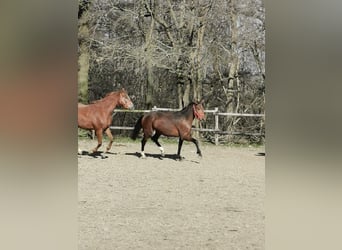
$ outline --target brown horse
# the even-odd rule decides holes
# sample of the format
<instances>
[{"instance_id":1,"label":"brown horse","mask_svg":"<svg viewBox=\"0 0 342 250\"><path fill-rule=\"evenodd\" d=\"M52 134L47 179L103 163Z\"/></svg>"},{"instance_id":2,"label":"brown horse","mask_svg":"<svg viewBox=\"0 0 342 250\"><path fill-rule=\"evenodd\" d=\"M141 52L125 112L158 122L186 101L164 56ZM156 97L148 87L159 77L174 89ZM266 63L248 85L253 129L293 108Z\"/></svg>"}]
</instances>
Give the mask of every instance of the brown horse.
<instances>
[{"instance_id":1,"label":"brown horse","mask_svg":"<svg viewBox=\"0 0 342 250\"><path fill-rule=\"evenodd\" d=\"M108 93L105 97L99 100L95 101L88 105L85 105L81 103L78 103L78 127L84 129L90 130L94 130L98 140L97 146L93 149L91 153L95 153L99 148L102 144L103 131L105 131L110 141L107 147L105 152L109 151L112 145L113 141L113 137L109 127L112 122L112 115L113 111L117 105L121 106L127 109L133 109L134 106L127 93L124 88L121 90L116 92L112 92Z\"/></svg>"},{"instance_id":2,"label":"brown horse","mask_svg":"<svg viewBox=\"0 0 342 250\"><path fill-rule=\"evenodd\" d=\"M200 120L204 119L203 101L200 102L192 102L187 106L180 111L172 112L151 112L139 118L131 135L131 139L135 140L137 137L141 128L143 128L144 135L141 144L141 158L147 158L144 152L144 148L147 141L150 137L154 141L159 148L163 157L164 155L164 150L160 143L158 142L158 138L162 135L170 137L179 137L177 157L182 160L181 154L180 156L182 145L184 140L193 142L196 146L198 155L202 156L197 140L191 136L191 132L192 124L195 117Z\"/></svg>"}]
</instances>

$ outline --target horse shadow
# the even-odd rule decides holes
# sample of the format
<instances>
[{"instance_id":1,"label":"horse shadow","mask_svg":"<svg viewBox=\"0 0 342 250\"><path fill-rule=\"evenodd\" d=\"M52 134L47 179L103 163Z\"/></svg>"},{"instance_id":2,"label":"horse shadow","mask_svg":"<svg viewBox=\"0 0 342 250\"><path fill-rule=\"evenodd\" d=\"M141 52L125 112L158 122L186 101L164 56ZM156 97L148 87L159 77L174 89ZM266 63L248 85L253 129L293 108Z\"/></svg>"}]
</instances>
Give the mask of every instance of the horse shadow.
<instances>
[{"instance_id":1,"label":"horse shadow","mask_svg":"<svg viewBox=\"0 0 342 250\"><path fill-rule=\"evenodd\" d=\"M163 157L160 153L158 154L145 153L147 159L148 158L152 158L161 160L165 159L169 159L173 160L178 161L180 160L177 154L164 154ZM136 153L125 153L125 155L131 156L135 156L139 158L141 158L141 154L138 152L134 152ZM183 156L182 159L184 159Z\"/></svg>"},{"instance_id":2,"label":"horse shadow","mask_svg":"<svg viewBox=\"0 0 342 250\"><path fill-rule=\"evenodd\" d=\"M99 151L91 153L90 153L87 151L82 151L81 154L77 154L80 156L84 156L84 155L94 158L98 158L105 159L109 157L106 155L117 155L117 153L108 152L104 153L103 151Z\"/></svg>"},{"instance_id":3,"label":"horse shadow","mask_svg":"<svg viewBox=\"0 0 342 250\"><path fill-rule=\"evenodd\" d=\"M265 156L266 155L265 152L258 152L260 153L256 153L255 156Z\"/></svg>"}]
</instances>

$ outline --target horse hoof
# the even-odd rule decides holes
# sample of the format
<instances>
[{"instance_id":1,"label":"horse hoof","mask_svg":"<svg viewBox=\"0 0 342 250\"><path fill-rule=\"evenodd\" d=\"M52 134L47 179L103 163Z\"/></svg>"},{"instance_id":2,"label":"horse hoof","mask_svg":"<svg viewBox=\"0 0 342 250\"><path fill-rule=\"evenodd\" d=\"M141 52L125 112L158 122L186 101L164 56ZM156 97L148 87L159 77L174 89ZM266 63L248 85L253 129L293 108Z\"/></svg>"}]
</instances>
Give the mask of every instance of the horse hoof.
<instances>
[{"instance_id":1,"label":"horse hoof","mask_svg":"<svg viewBox=\"0 0 342 250\"><path fill-rule=\"evenodd\" d=\"M140 153L141 159L146 159L146 156L144 152L143 151Z\"/></svg>"},{"instance_id":2,"label":"horse hoof","mask_svg":"<svg viewBox=\"0 0 342 250\"><path fill-rule=\"evenodd\" d=\"M185 159L185 157L179 156L175 159L178 161L181 161Z\"/></svg>"}]
</instances>

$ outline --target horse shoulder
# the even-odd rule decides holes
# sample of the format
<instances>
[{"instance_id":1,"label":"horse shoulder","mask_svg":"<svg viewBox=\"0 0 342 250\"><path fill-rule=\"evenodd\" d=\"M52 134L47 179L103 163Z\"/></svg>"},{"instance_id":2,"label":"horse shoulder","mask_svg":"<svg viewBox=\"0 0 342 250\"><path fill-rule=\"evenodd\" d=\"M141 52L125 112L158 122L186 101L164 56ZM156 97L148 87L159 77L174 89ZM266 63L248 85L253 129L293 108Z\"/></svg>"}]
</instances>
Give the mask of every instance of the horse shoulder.
<instances>
[{"instance_id":1,"label":"horse shoulder","mask_svg":"<svg viewBox=\"0 0 342 250\"><path fill-rule=\"evenodd\" d=\"M193 123L188 123L190 122L186 120L186 119L179 119L179 121L176 125L180 135L182 135L182 136L191 134L192 124Z\"/></svg>"},{"instance_id":2,"label":"horse shoulder","mask_svg":"<svg viewBox=\"0 0 342 250\"><path fill-rule=\"evenodd\" d=\"M107 118L107 125L110 126L112 124L113 118L112 114L110 114Z\"/></svg>"}]
</instances>

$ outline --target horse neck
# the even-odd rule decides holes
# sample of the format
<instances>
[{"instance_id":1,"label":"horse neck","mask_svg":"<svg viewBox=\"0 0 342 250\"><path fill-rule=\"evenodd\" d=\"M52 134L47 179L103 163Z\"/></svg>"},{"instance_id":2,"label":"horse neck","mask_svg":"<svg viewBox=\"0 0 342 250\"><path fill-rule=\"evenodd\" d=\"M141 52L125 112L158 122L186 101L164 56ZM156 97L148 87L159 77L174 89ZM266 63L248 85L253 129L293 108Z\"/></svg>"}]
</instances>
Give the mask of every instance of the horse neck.
<instances>
[{"instance_id":1,"label":"horse neck","mask_svg":"<svg viewBox=\"0 0 342 250\"><path fill-rule=\"evenodd\" d=\"M104 98L103 101L103 105L108 112L112 112L114 110L118 103L119 98L118 93L116 93L112 95Z\"/></svg>"},{"instance_id":2,"label":"horse neck","mask_svg":"<svg viewBox=\"0 0 342 250\"><path fill-rule=\"evenodd\" d=\"M188 105L183 111L184 115L185 116L187 121L188 121L192 124L193 121L195 117L194 115L193 108L193 104Z\"/></svg>"}]
</instances>

